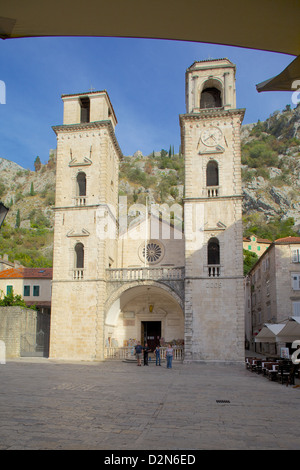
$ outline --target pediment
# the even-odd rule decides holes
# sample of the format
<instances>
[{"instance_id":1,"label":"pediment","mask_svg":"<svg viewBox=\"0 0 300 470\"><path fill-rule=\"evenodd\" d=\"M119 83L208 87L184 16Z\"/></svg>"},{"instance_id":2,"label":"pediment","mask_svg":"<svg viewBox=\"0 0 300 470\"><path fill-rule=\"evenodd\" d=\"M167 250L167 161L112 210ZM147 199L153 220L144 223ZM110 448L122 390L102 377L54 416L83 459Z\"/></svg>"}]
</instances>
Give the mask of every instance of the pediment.
<instances>
[{"instance_id":1,"label":"pediment","mask_svg":"<svg viewBox=\"0 0 300 470\"><path fill-rule=\"evenodd\" d=\"M221 221L218 221L215 226L208 226L207 222L204 226L204 230L207 231L217 231L224 230L228 227Z\"/></svg>"},{"instance_id":2,"label":"pediment","mask_svg":"<svg viewBox=\"0 0 300 470\"><path fill-rule=\"evenodd\" d=\"M223 153L225 152L225 148L220 145L218 145L212 148L204 148L200 149L198 153L199 155L212 154L218 154Z\"/></svg>"},{"instance_id":3,"label":"pediment","mask_svg":"<svg viewBox=\"0 0 300 470\"><path fill-rule=\"evenodd\" d=\"M70 230L67 234L67 237L85 237L90 235L90 234L87 230L83 228L81 231Z\"/></svg>"},{"instance_id":4,"label":"pediment","mask_svg":"<svg viewBox=\"0 0 300 470\"><path fill-rule=\"evenodd\" d=\"M92 164L92 160L86 157L84 157L83 161L77 161L77 158L73 158L69 163L70 168L71 167L82 166L88 166Z\"/></svg>"}]
</instances>

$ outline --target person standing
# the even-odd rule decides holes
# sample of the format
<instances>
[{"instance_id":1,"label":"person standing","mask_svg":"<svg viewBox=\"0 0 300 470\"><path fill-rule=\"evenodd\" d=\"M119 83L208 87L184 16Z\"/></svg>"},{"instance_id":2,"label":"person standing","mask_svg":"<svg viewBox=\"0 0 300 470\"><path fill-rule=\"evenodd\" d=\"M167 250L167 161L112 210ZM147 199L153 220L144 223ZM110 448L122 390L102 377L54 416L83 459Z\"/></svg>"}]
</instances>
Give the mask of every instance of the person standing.
<instances>
[{"instance_id":1,"label":"person standing","mask_svg":"<svg viewBox=\"0 0 300 470\"><path fill-rule=\"evenodd\" d=\"M144 366L148 366L148 354L151 350L148 348L148 344L146 343L143 349L144 349Z\"/></svg>"},{"instance_id":2,"label":"person standing","mask_svg":"<svg viewBox=\"0 0 300 470\"><path fill-rule=\"evenodd\" d=\"M156 367L157 365L161 366L161 364L160 349L158 345L157 344L155 351L154 351L156 358Z\"/></svg>"},{"instance_id":3,"label":"person standing","mask_svg":"<svg viewBox=\"0 0 300 470\"><path fill-rule=\"evenodd\" d=\"M137 360L137 366L141 366L141 361L143 348L140 342L138 341L136 346L135 347L135 353Z\"/></svg>"},{"instance_id":4,"label":"person standing","mask_svg":"<svg viewBox=\"0 0 300 470\"><path fill-rule=\"evenodd\" d=\"M172 347L171 344L168 344L168 346L166 350L167 367L168 368L172 368L172 364L173 354L174 352Z\"/></svg>"}]
</instances>

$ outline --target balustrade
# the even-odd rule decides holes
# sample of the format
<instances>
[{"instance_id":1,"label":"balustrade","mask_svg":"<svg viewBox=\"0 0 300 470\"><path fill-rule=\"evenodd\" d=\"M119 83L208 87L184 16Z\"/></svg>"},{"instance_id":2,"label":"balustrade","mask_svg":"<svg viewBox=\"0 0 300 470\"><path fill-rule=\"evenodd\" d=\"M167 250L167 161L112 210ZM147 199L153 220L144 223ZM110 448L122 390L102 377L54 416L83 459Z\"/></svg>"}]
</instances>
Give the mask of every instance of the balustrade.
<instances>
[{"instance_id":1,"label":"balustrade","mask_svg":"<svg viewBox=\"0 0 300 470\"><path fill-rule=\"evenodd\" d=\"M75 205L78 206L85 206L87 203L87 197L85 196L77 196L79 197L75 197Z\"/></svg>"},{"instance_id":2,"label":"balustrade","mask_svg":"<svg viewBox=\"0 0 300 470\"><path fill-rule=\"evenodd\" d=\"M207 189L207 196L211 198L216 197L220 196L219 195L219 186L208 186Z\"/></svg>"},{"instance_id":3,"label":"balustrade","mask_svg":"<svg viewBox=\"0 0 300 470\"><path fill-rule=\"evenodd\" d=\"M221 266L219 265L209 265L207 266L208 276L211 277L220 277L221 273Z\"/></svg>"},{"instance_id":4,"label":"balustrade","mask_svg":"<svg viewBox=\"0 0 300 470\"><path fill-rule=\"evenodd\" d=\"M110 281L123 281L146 280L184 280L184 268L182 267L175 268L165 267L139 267L137 268L110 268L106 270L107 280Z\"/></svg>"},{"instance_id":5,"label":"balustrade","mask_svg":"<svg viewBox=\"0 0 300 470\"><path fill-rule=\"evenodd\" d=\"M134 360L135 358L134 351L134 347L105 347L104 354L104 359L110 359L121 360L130 359ZM184 348L180 346L172 348L174 353L173 360L176 361L182 361L184 357ZM166 356L166 347L160 347L160 355L162 360L165 360ZM153 362L155 359L153 356Z\"/></svg>"},{"instance_id":6,"label":"balustrade","mask_svg":"<svg viewBox=\"0 0 300 470\"><path fill-rule=\"evenodd\" d=\"M73 270L73 279L76 280L82 280L84 277L84 270L83 268L79 269L78 268Z\"/></svg>"}]
</instances>

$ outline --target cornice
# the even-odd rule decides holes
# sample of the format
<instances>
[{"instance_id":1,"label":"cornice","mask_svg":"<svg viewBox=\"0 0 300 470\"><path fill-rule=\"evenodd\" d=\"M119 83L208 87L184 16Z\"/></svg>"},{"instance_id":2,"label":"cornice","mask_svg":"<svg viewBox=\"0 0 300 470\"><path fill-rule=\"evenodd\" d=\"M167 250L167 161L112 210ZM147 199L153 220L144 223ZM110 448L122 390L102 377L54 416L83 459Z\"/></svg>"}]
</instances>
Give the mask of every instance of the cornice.
<instances>
[{"instance_id":1,"label":"cornice","mask_svg":"<svg viewBox=\"0 0 300 470\"><path fill-rule=\"evenodd\" d=\"M183 198L183 203L196 202L200 202L198 201L205 202L203 201L212 202L212 201L217 202L227 200L243 200L244 198L245 197L241 194L237 194L235 195L231 195L227 196L223 195L224 196L210 197L187 197Z\"/></svg>"},{"instance_id":2,"label":"cornice","mask_svg":"<svg viewBox=\"0 0 300 470\"><path fill-rule=\"evenodd\" d=\"M106 127L112 140L114 144L120 159L123 157L123 154L116 138L115 134L114 129L110 120L105 120L101 121L98 121L86 123L66 124L63 125L51 126L57 137L61 133L68 133L80 131L84 131L96 129L100 129Z\"/></svg>"},{"instance_id":3,"label":"cornice","mask_svg":"<svg viewBox=\"0 0 300 470\"><path fill-rule=\"evenodd\" d=\"M82 123L66 124L59 125L55 126L52 126L52 128L56 134L57 135L59 131L60 132L73 132L79 130L86 130L97 129L99 128L112 126L111 121L109 120L101 120L103 121L98 121Z\"/></svg>"},{"instance_id":4,"label":"cornice","mask_svg":"<svg viewBox=\"0 0 300 470\"><path fill-rule=\"evenodd\" d=\"M236 116L240 116L241 122L243 118L245 113L245 108L237 109L212 108L207 109L202 109L197 112L193 113L188 113L179 115L180 123L184 121L195 121L206 120L210 118L219 118Z\"/></svg>"}]
</instances>

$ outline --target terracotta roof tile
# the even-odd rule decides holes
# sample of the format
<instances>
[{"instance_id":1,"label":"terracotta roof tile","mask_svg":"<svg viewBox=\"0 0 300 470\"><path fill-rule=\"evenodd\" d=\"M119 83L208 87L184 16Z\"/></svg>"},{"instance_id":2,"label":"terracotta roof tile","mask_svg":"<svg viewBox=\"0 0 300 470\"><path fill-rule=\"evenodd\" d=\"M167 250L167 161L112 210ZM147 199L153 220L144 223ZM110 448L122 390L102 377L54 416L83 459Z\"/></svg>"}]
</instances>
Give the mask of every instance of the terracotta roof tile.
<instances>
[{"instance_id":1,"label":"terracotta roof tile","mask_svg":"<svg viewBox=\"0 0 300 470\"><path fill-rule=\"evenodd\" d=\"M52 279L53 268L31 268L21 267L19 268L14 268L6 269L0 272L0 278L13 279L13 278L20 279L28 279L32 278L37 279Z\"/></svg>"},{"instance_id":2,"label":"terracotta roof tile","mask_svg":"<svg viewBox=\"0 0 300 470\"><path fill-rule=\"evenodd\" d=\"M284 243L282 244L288 243L292 244L293 243L300 243L300 237L293 237L289 236L289 237L282 238L275 240L275 243Z\"/></svg>"}]
</instances>

